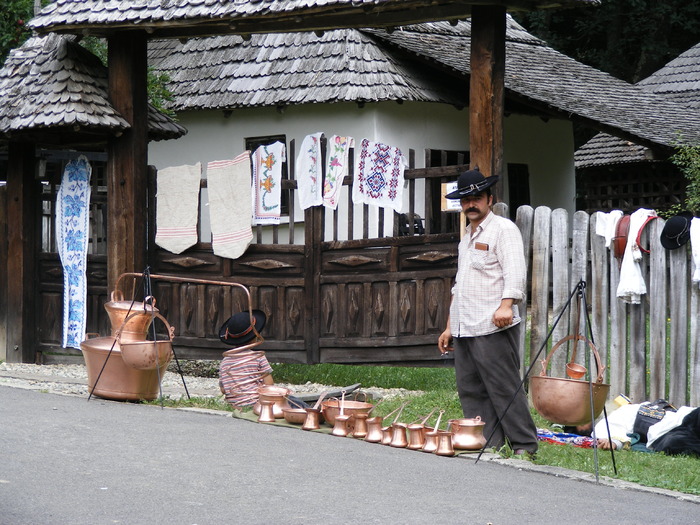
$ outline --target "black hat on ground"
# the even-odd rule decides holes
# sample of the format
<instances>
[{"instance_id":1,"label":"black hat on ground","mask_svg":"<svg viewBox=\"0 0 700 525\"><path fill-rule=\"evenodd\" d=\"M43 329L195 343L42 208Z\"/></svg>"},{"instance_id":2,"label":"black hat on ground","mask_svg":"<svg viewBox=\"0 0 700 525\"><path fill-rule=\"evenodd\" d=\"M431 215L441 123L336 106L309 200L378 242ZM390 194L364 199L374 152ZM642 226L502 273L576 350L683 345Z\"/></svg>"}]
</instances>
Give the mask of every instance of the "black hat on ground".
<instances>
[{"instance_id":1,"label":"black hat on ground","mask_svg":"<svg viewBox=\"0 0 700 525\"><path fill-rule=\"evenodd\" d=\"M244 311L233 315L222 325L219 331L219 337L222 342L228 345L240 346L254 339L256 335L250 322L250 315L248 311ZM265 325L266 319L266 315L262 310L252 310L253 318L253 323L257 332L260 333Z\"/></svg>"},{"instance_id":2,"label":"black hat on ground","mask_svg":"<svg viewBox=\"0 0 700 525\"><path fill-rule=\"evenodd\" d=\"M484 177L477 167L462 173L461 173L458 179L456 190L446 195L446 198L451 199L460 199L464 197L475 195L484 191L499 181L499 176Z\"/></svg>"},{"instance_id":3,"label":"black hat on ground","mask_svg":"<svg viewBox=\"0 0 700 525\"><path fill-rule=\"evenodd\" d=\"M660 235L660 241L663 247L669 250L677 249L684 245L689 241L690 235L690 228L691 222L694 216L690 211L685 211L677 215L668 219Z\"/></svg>"}]
</instances>

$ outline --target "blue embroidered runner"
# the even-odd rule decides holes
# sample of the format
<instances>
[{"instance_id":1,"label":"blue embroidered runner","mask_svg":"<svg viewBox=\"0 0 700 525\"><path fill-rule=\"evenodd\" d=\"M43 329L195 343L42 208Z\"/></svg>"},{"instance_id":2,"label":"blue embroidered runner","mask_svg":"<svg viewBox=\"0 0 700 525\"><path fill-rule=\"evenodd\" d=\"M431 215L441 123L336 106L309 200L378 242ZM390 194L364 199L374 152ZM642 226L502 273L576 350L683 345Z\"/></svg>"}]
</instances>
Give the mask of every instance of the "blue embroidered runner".
<instances>
[{"instance_id":1,"label":"blue embroidered runner","mask_svg":"<svg viewBox=\"0 0 700 525\"><path fill-rule=\"evenodd\" d=\"M86 270L89 227L89 206L91 190L90 184L91 166L84 155L66 165L57 195L56 206L56 232L57 246L62 264L64 276L63 327L62 347L80 348L80 342L84 341L87 312L86 308L87 288Z\"/></svg>"}]
</instances>

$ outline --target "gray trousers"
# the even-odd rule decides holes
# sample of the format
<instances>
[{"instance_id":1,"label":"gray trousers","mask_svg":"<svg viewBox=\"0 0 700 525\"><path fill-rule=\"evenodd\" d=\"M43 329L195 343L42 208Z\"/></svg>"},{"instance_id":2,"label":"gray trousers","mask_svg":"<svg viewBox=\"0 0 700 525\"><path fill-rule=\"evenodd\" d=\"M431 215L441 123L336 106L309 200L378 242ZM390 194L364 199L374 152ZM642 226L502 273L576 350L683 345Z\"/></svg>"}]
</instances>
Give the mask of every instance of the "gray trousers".
<instances>
[{"instance_id":1,"label":"gray trousers","mask_svg":"<svg viewBox=\"0 0 700 525\"><path fill-rule=\"evenodd\" d=\"M483 336L454 338L455 371L458 393L464 416L469 419L478 416L485 422L484 435L487 439L494 432L487 446L499 449L507 442L513 450L522 449L533 454L538 448L536 428L529 411L528 402L524 389L521 387L513 400L513 395L521 382L519 354L518 353L520 324L508 329Z\"/></svg>"}]
</instances>

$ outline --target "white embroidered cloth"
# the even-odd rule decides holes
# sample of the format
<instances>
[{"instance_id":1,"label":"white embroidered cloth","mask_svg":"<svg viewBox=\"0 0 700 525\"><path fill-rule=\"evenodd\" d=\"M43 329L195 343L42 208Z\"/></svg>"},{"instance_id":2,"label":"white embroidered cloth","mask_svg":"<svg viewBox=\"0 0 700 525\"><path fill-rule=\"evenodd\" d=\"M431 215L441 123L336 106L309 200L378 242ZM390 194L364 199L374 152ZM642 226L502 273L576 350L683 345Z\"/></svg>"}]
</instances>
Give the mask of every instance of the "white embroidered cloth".
<instances>
[{"instance_id":1,"label":"white embroidered cloth","mask_svg":"<svg viewBox=\"0 0 700 525\"><path fill-rule=\"evenodd\" d=\"M657 215L654 210L641 208L630 215L630 222L628 238L620 269L620 279L616 293L617 297L629 304L640 304L642 295L646 294L646 286L641 268L642 253L636 241L639 230L644 225L646 218Z\"/></svg>"},{"instance_id":2,"label":"white embroidered cloth","mask_svg":"<svg viewBox=\"0 0 700 525\"><path fill-rule=\"evenodd\" d=\"M157 172L156 233L155 241L157 245L177 255L195 244L198 239L197 225L199 210L199 195L201 175L201 162L194 165L187 165L165 168Z\"/></svg>"},{"instance_id":3,"label":"white embroidered cloth","mask_svg":"<svg viewBox=\"0 0 700 525\"><path fill-rule=\"evenodd\" d=\"M63 269L64 278L62 347L80 348L80 343L85 339L87 312L86 304L87 296L87 280L86 273L89 231L89 207L91 191L90 183L91 167L86 157L81 155L78 159L72 160L66 165L56 199L56 236L57 246Z\"/></svg>"},{"instance_id":4,"label":"white embroidered cloth","mask_svg":"<svg viewBox=\"0 0 700 525\"><path fill-rule=\"evenodd\" d=\"M338 201L344 178L349 174L349 149L355 146L353 137L345 137L333 135L328 143L326 174L323 186L323 203L325 207L335 210L338 205Z\"/></svg>"},{"instance_id":5,"label":"white embroidered cloth","mask_svg":"<svg viewBox=\"0 0 700 525\"><path fill-rule=\"evenodd\" d=\"M282 165L286 159L286 146L280 142L258 147L253 154L253 225L279 224L281 212L281 193Z\"/></svg>"},{"instance_id":6,"label":"white embroidered cloth","mask_svg":"<svg viewBox=\"0 0 700 525\"><path fill-rule=\"evenodd\" d=\"M692 282L700 284L700 218L695 217L691 220L690 231L690 235L691 251L694 268L692 276Z\"/></svg>"},{"instance_id":7,"label":"white embroidered cloth","mask_svg":"<svg viewBox=\"0 0 700 525\"><path fill-rule=\"evenodd\" d=\"M212 161L207 164L207 182L209 201L209 208L212 236L212 248L215 255L235 259L241 256L246 250L253 238L251 223L252 204L251 197L251 158L248 150L231 160Z\"/></svg>"},{"instance_id":8,"label":"white embroidered cloth","mask_svg":"<svg viewBox=\"0 0 700 525\"><path fill-rule=\"evenodd\" d=\"M615 235L615 230L618 222L623 216L623 212L620 210L614 210L608 213L602 212L597 212L596 231L597 234L605 238L605 246L609 248L611 247L612 241Z\"/></svg>"},{"instance_id":9,"label":"white embroidered cloth","mask_svg":"<svg viewBox=\"0 0 700 525\"><path fill-rule=\"evenodd\" d=\"M304 210L312 206L320 205L323 203L321 143L322 131L305 136L301 144L299 153L297 157L296 168L297 192L301 209Z\"/></svg>"},{"instance_id":10,"label":"white embroidered cloth","mask_svg":"<svg viewBox=\"0 0 700 525\"><path fill-rule=\"evenodd\" d=\"M388 145L363 139L355 172L352 195L354 203L370 204L381 207L391 208L400 213L402 209L403 200L404 172L406 163L399 149Z\"/></svg>"}]
</instances>

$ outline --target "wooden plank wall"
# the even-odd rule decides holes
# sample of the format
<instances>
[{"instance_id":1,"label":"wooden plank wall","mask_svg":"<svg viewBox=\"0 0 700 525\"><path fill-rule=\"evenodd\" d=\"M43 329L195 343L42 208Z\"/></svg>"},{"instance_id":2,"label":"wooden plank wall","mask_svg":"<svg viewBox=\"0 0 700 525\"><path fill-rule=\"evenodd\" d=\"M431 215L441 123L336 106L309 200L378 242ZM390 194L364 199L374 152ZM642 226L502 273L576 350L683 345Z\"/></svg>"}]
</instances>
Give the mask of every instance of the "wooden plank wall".
<instances>
[{"instance_id":1,"label":"wooden plank wall","mask_svg":"<svg viewBox=\"0 0 700 525\"><path fill-rule=\"evenodd\" d=\"M641 242L651 250L644 255L641 263L647 286L647 293L639 305L626 304L615 296L620 277L618 263L605 245L604 238L594 233L597 215L579 211L571 217L563 210L524 206L519 208L516 221L523 234L529 265L529 305L527 313L530 342L523 355L524 371L535 361L544 360L551 348L566 335L575 333L576 324L577 284L583 279L586 311L579 313L579 333L589 333L605 367L605 381L611 385L610 397L625 393L636 401L664 398L677 405L689 404L695 406L700 405L700 287L691 281L692 266L690 246L672 251L665 250L658 241L665 222L662 218L652 221L644 231ZM566 377L564 367L574 347L562 345L552 357L547 375L554 377ZM577 361L591 369L592 351L580 342L577 352ZM543 366L535 362L531 374L539 374Z\"/></svg>"}]
</instances>

